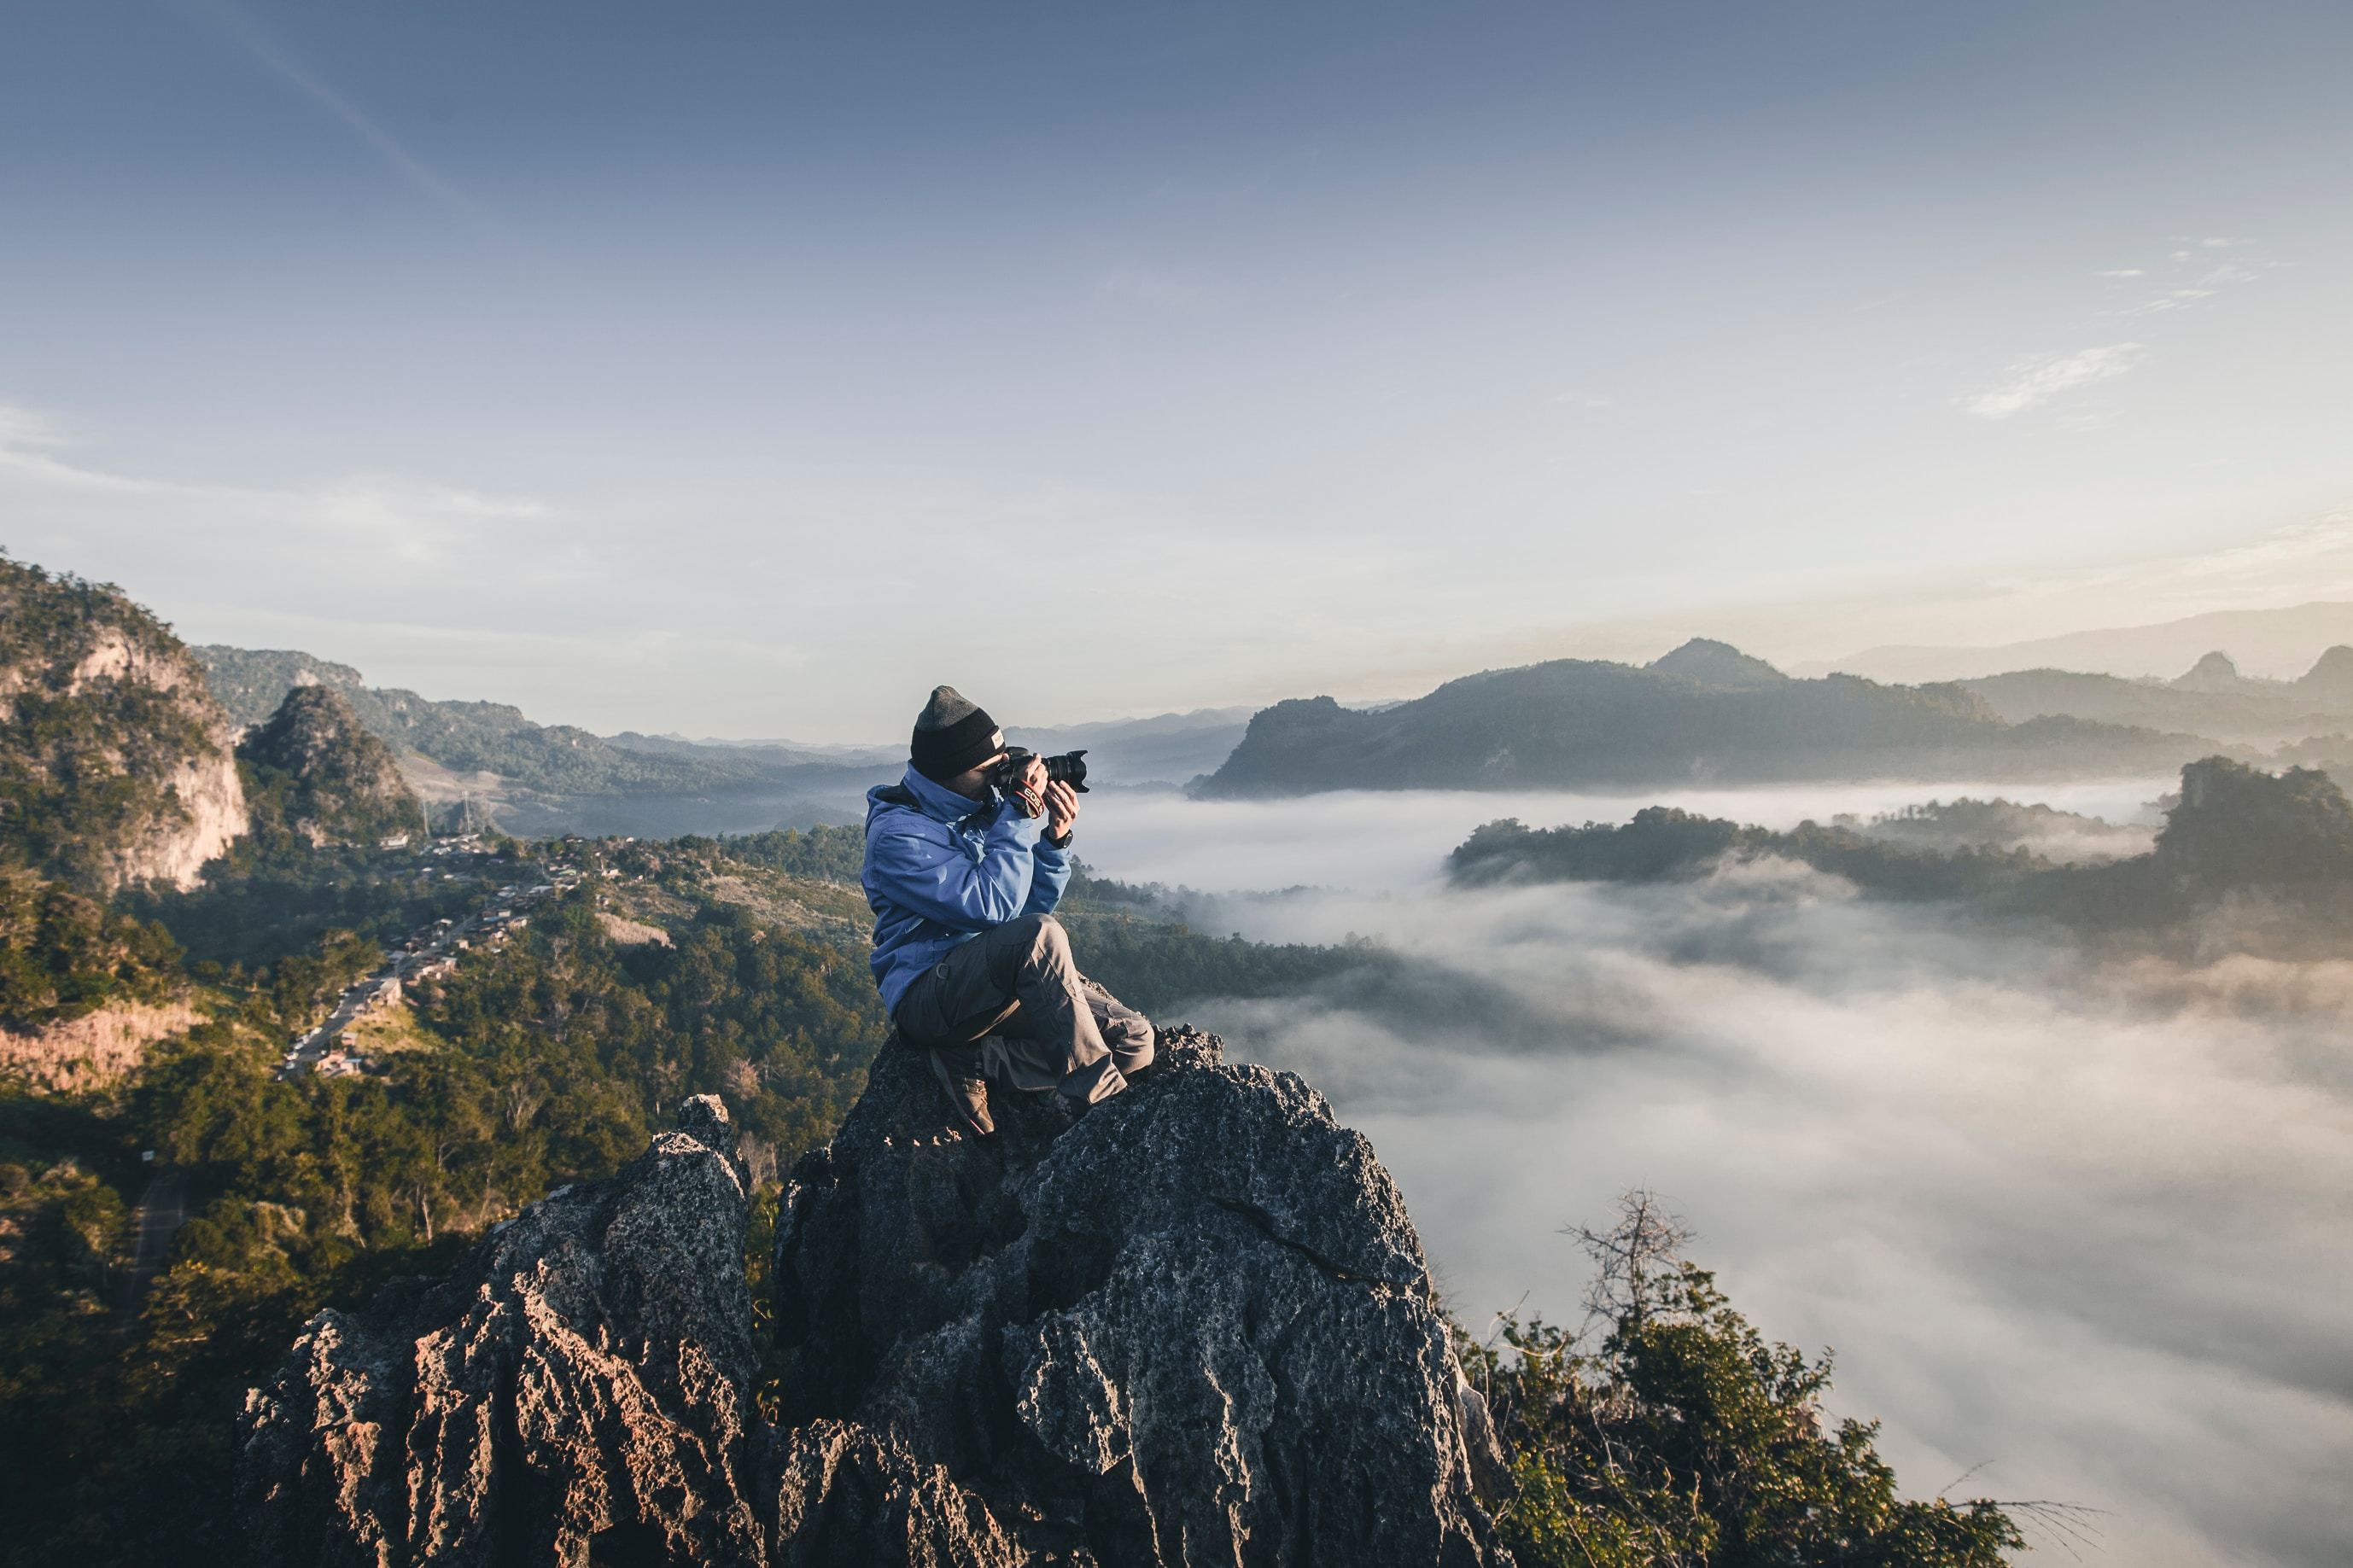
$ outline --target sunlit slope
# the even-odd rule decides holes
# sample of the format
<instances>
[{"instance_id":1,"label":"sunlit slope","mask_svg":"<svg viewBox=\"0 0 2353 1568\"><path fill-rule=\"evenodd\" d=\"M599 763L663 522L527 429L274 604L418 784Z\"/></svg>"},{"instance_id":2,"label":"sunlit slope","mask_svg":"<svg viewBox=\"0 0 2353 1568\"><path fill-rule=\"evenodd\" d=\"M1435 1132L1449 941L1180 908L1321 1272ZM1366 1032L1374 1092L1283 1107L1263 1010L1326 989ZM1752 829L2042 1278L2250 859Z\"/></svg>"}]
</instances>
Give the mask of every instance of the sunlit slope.
<instances>
[{"instance_id":1,"label":"sunlit slope","mask_svg":"<svg viewBox=\"0 0 2353 1568\"><path fill-rule=\"evenodd\" d=\"M157 879L185 887L247 826L247 806L232 752L233 725L206 688L201 668L166 626L110 584L95 584L0 557L0 858L17 861L80 892L103 895L126 883Z\"/></svg>"}]
</instances>

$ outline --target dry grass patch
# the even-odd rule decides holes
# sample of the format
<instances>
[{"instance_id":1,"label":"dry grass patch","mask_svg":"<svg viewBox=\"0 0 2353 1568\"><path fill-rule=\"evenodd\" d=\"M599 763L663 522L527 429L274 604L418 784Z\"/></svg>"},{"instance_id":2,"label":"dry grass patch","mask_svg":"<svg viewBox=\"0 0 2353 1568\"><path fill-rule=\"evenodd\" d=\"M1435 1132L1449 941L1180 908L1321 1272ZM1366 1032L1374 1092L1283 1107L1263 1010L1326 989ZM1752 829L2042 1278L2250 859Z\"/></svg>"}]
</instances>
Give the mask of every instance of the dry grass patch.
<instances>
[{"instance_id":1,"label":"dry grass patch","mask_svg":"<svg viewBox=\"0 0 2353 1568\"><path fill-rule=\"evenodd\" d=\"M356 1037L353 1051L374 1058L409 1051L439 1049L443 1042L421 1026L406 1001L366 1013L347 1030Z\"/></svg>"},{"instance_id":2,"label":"dry grass patch","mask_svg":"<svg viewBox=\"0 0 2353 1568\"><path fill-rule=\"evenodd\" d=\"M26 1035L0 1030L0 1078L17 1079L43 1091L60 1092L96 1088L116 1081L140 1063L151 1045L203 1023L205 1015L187 1001L174 1001L163 1004L132 1003L107 1008Z\"/></svg>"}]
</instances>

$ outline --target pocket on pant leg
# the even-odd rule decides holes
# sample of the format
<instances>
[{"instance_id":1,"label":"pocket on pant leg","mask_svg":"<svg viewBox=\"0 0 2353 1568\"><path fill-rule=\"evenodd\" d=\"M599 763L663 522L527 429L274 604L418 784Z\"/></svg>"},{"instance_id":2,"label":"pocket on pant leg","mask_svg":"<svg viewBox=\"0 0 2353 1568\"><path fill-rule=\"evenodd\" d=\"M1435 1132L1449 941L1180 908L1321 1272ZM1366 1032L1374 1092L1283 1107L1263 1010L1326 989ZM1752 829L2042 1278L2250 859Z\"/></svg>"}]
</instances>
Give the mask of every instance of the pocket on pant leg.
<instances>
[{"instance_id":1,"label":"pocket on pant leg","mask_svg":"<svg viewBox=\"0 0 2353 1568\"><path fill-rule=\"evenodd\" d=\"M1106 990L1095 983L1088 982L1088 1006L1100 1032L1108 1039L1113 1034L1124 1030L1140 1030L1144 1038L1149 1040L1153 1035L1153 1026L1142 1014L1120 1002Z\"/></svg>"}]
</instances>

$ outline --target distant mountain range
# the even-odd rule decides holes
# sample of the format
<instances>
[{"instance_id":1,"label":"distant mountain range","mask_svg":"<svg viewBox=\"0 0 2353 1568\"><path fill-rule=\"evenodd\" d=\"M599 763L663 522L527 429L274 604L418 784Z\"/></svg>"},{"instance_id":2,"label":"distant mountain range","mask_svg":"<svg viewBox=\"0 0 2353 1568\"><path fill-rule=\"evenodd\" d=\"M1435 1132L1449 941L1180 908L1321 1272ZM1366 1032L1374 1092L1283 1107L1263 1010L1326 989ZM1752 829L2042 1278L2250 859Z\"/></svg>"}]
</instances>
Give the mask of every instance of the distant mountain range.
<instances>
[{"instance_id":1,"label":"distant mountain range","mask_svg":"<svg viewBox=\"0 0 2353 1568\"><path fill-rule=\"evenodd\" d=\"M1047 755L1086 748L1092 781L1117 785L1181 784L1215 770L1238 743L1254 710L1244 706L1173 712L1144 718L1050 727L1011 726L1004 731L1008 743ZM711 752L795 762L823 761L843 765L879 766L894 771L903 764L908 751L903 742L865 745L816 744L783 740L692 740L674 733L654 736L627 731L610 738L615 745L672 755L702 756Z\"/></svg>"},{"instance_id":2,"label":"distant mountain range","mask_svg":"<svg viewBox=\"0 0 2353 1568\"><path fill-rule=\"evenodd\" d=\"M853 816L859 795L878 777L876 767L774 748L725 748L634 736L608 740L575 727L535 723L512 706L487 701L434 700L405 689L371 688L358 670L295 650L249 650L217 645L195 647L215 692L235 721L258 723L295 686L331 687L348 701L361 726L393 748L407 778L440 821L493 822L506 830L528 835L566 832L649 836L762 830Z\"/></svg>"},{"instance_id":3,"label":"distant mountain range","mask_svg":"<svg viewBox=\"0 0 2353 1568\"><path fill-rule=\"evenodd\" d=\"M1165 714L1147 718L1053 727L1009 727L1006 732L1008 742L1048 755L1086 748L1092 778L1111 784L1181 784L1215 772L1240 742L1254 710L1248 707L1229 707Z\"/></svg>"},{"instance_id":4,"label":"distant mountain range","mask_svg":"<svg viewBox=\"0 0 2353 1568\"><path fill-rule=\"evenodd\" d=\"M1807 676L1842 672L1892 683L1972 679L2009 671L2051 668L2103 673L2126 678L2165 677L2183 669L2210 650L2224 649L2242 668L2280 677L2306 668L2325 648L2353 642L2353 602L2318 601L2284 608L2210 613L2158 624L2084 631L2027 641L1985 646L1887 645L1866 649L1834 660L1804 662L1792 666L1793 674Z\"/></svg>"},{"instance_id":5,"label":"distant mountain range","mask_svg":"<svg viewBox=\"0 0 2353 1568\"><path fill-rule=\"evenodd\" d=\"M512 784L540 791L579 793L725 787L757 775L763 763L749 757L728 761L689 755L656 754L618 747L583 729L534 723L513 706L486 701L431 700L406 689L369 688L358 670L295 650L249 650L212 644L192 649L206 665L211 688L236 721L250 725L263 721L293 687L319 685L341 691L368 731L397 748L459 775L491 773Z\"/></svg>"},{"instance_id":6,"label":"distant mountain range","mask_svg":"<svg viewBox=\"0 0 2353 1568\"><path fill-rule=\"evenodd\" d=\"M866 788L894 776L904 764L904 742L872 746L802 746L787 742L715 742L629 731L606 738L572 726L536 724L512 705L428 700L411 690L369 687L359 670L294 650L249 650L215 644L195 648L214 693L236 724L262 724L295 688L319 686L338 691L365 730L394 748L411 784L444 820L489 821L523 835L565 832L665 837L686 833L744 832L859 818ZM1230 708L1082 725L1008 730L1010 742L1050 753L1085 746L1093 781L1113 786L1181 784L1214 770L1239 742L1250 710Z\"/></svg>"},{"instance_id":7,"label":"distant mountain range","mask_svg":"<svg viewBox=\"0 0 2353 1568\"><path fill-rule=\"evenodd\" d=\"M2167 771L2219 751L2248 760L2345 765L2353 744L2353 644L2333 645L2293 680L2243 676L2231 656L2211 646L2173 663L2168 679L2020 667L1955 681L1906 686L1843 673L1799 679L1725 643L1701 638L1643 666L1567 659L1464 677L1412 700L1354 710L1325 698L1283 701L1257 713L1231 707L1089 724L1009 729L1009 742L1048 753L1085 747L1094 781L1108 787L1187 784L1205 797L1298 794L1336 788L1629 787L1875 778L2019 780ZM297 688L333 689L364 729L386 743L438 821L493 822L514 833L674 834L737 832L858 819L865 790L901 767L901 746L805 746L780 741L723 742L538 724L504 703L431 700L407 689L371 688L358 670L296 651L194 648L232 723L259 725ZM2338 614L2353 637L2353 605L2312 605L2261 621L2307 637ZM2210 617L2085 638L2242 629L2254 620Z\"/></svg>"},{"instance_id":8,"label":"distant mountain range","mask_svg":"<svg viewBox=\"0 0 2353 1568\"><path fill-rule=\"evenodd\" d=\"M2169 770L2219 748L2202 736L2053 715L2010 722L1981 695L1959 685L1890 686L1846 675L1799 680L1724 643L1697 638L1647 666L1567 659L1470 676L1377 712L1345 709L1328 697L1284 701L1256 714L1232 756L1196 791L1206 797L1289 795L1332 789L1613 787L1875 778L2046 778Z\"/></svg>"},{"instance_id":9,"label":"distant mountain range","mask_svg":"<svg viewBox=\"0 0 2353 1568\"><path fill-rule=\"evenodd\" d=\"M2227 654L2210 651L2185 673L2167 682L2047 668L2022 669L1957 683L1980 696L2003 719L2015 722L2062 713L2105 722L2189 731L2219 740L2275 744L2353 728L2353 647L2339 645L2327 648L2306 673L2292 681L2245 678Z\"/></svg>"}]
</instances>

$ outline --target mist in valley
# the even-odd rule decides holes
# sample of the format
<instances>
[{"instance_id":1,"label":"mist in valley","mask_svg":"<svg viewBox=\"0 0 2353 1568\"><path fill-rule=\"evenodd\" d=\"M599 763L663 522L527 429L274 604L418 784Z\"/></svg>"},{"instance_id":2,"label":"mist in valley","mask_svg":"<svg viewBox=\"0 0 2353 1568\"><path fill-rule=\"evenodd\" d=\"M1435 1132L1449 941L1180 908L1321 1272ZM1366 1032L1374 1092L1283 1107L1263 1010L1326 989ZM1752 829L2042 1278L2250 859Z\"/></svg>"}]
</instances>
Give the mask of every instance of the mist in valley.
<instances>
[{"instance_id":1,"label":"mist in valley","mask_svg":"<svg viewBox=\"0 0 2353 1568\"><path fill-rule=\"evenodd\" d=\"M1416 892L1440 880L1443 857L1482 823L1510 816L1542 826L1587 821L1622 822L1641 807L1660 803L1779 830L1849 814L1866 820L1936 799L1970 798L2033 801L2153 834L2162 816L2157 803L2179 787L2173 774L2155 774L2037 785L1979 780L1927 785L1910 783L1829 784L1772 788L1654 788L1621 793L1535 791L1339 791L1301 798L1195 802L1175 794L1125 793L1100 797L1086 817L1081 857L1115 878L1214 891L1274 890L1303 886L1343 887L1364 892Z\"/></svg>"},{"instance_id":2,"label":"mist in valley","mask_svg":"<svg viewBox=\"0 0 2353 1568\"><path fill-rule=\"evenodd\" d=\"M2353 1070L2345 1044L2353 962L2285 963L2234 955L2188 965L2094 955L2043 931L1989 929L1926 906L1865 901L1838 879L1778 861L1725 867L1699 881L1638 887L1562 884L1464 891L1443 884L1442 856L1483 820L1618 821L1653 801L1771 826L1999 792L2151 829L2170 781L2153 777L2021 793L1980 784L1589 797L1387 793L1222 805L1144 796L1103 802L1082 826L1088 859L1109 876L1187 885L1187 913L1198 929L1289 942L1372 937L1407 961L1282 1001L1199 1000L1185 1016L1225 1034L1235 1054L1306 1074L1399 1179L1457 1315L1476 1332L1508 1309L1576 1323L1586 1263L1560 1226L1605 1219L1621 1189L1653 1187L1699 1232L1691 1250L1767 1336L1838 1355L1833 1412L1883 1419L1883 1447L1910 1489L2087 1505L2093 1544L2039 1536L2045 1552L2139 1564L2309 1563L2353 1559L2353 1326L2342 1306L2353 1279Z\"/></svg>"}]
</instances>

